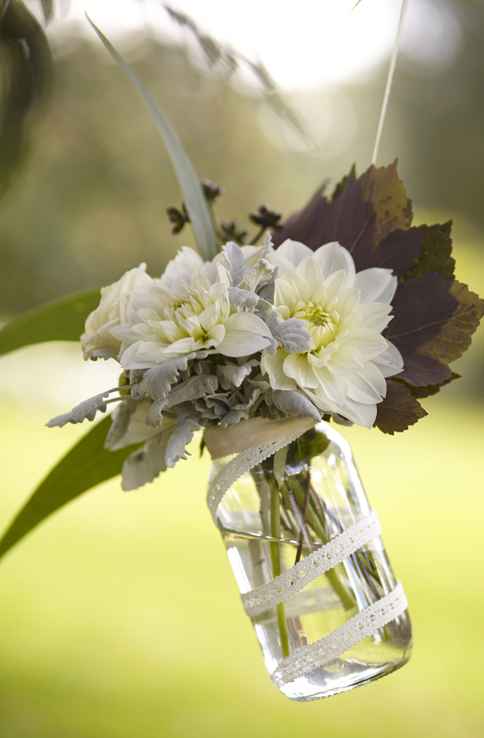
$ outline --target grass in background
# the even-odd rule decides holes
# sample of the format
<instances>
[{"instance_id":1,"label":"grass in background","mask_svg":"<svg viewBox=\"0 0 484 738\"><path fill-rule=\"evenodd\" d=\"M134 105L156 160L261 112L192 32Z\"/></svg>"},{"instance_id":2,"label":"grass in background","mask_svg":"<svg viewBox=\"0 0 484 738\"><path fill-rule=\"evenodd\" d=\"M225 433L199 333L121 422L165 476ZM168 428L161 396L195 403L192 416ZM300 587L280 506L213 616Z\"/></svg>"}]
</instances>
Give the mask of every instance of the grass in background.
<instances>
[{"instance_id":1,"label":"grass in background","mask_svg":"<svg viewBox=\"0 0 484 738\"><path fill-rule=\"evenodd\" d=\"M475 738L484 724L480 662L484 637L481 544L484 503L480 487L484 468L482 453L482 416L479 408L447 405L442 400L431 402L432 416L398 439L352 429L344 432L353 446L373 504L380 516L390 557L409 595L415 630L415 651L412 661L402 670L376 684L330 700L306 705L292 704L280 696L267 677L249 621L243 613L221 542L204 506L207 463L193 458L142 491L124 495L116 482L103 485L54 517L7 558L0 568L0 738L184 738L302 736L328 735L332 738L377 738L382 737ZM1 524L5 524L44 472L83 428L60 433L43 428L44 415L4 402L0 435L2 465Z\"/></svg>"}]
</instances>

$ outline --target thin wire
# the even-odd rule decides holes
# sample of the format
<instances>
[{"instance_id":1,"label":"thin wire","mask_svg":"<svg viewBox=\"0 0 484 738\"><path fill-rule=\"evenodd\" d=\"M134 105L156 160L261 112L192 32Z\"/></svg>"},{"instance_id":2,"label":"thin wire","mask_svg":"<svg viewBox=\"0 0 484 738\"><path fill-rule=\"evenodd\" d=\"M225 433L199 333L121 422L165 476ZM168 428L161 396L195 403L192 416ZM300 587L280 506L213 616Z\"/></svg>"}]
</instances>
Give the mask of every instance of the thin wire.
<instances>
[{"instance_id":1,"label":"thin wire","mask_svg":"<svg viewBox=\"0 0 484 738\"><path fill-rule=\"evenodd\" d=\"M407 5L407 0L402 0L400 9L400 13L392 55L388 72L384 95L377 130L372 159L371 163L374 165L377 161L382 133L384 126L388 105L390 95L397 61L402 30L404 17Z\"/></svg>"}]
</instances>

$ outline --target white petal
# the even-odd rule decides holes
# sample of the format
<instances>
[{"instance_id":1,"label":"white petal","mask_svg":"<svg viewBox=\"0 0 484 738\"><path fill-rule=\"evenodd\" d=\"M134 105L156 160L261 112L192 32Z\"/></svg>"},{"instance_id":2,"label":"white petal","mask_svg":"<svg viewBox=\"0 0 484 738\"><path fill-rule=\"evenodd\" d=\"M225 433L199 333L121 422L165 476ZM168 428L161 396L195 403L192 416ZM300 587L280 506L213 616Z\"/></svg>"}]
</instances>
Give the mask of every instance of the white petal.
<instances>
[{"instance_id":1,"label":"white petal","mask_svg":"<svg viewBox=\"0 0 484 738\"><path fill-rule=\"evenodd\" d=\"M294 381L286 376L283 370L283 364L287 354L280 349L273 353L264 352L261 359L261 369L263 373L268 375L270 384L273 389L287 390L296 389L297 386Z\"/></svg>"},{"instance_id":2,"label":"white petal","mask_svg":"<svg viewBox=\"0 0 484 738\"><path fill-rule=\"evenodd\" d=\"M138 341L127 348L122 354L120 358L120 363L124 369L144 369L156 365L161 359L163 355L159 343L144 341Z\"/></svg>"},{"instance_id":3,"label":"white petal","mask_svg":"<svg viewBox=\"0 0 484 738\"><path fill-rule=\"evenodd\" d=\"M389 377L400 373L404 367L404 361L399 351L391 342L387 341L387 346L384 352L382 353L374 359L374 363L377 365L384 377Z\"/></svg>"},{"instance_id":4,"label":"white petal","mask_svg":"<svg viewBox=\"0 0 484 738\"><path fill-rule=\"evenodd\" d=\"M353 403L349 405L346 410L342 415L355 423L364 427L370 428L373 426L376 419L377 411L377 405Z\"/></svg>"},{"instance_id":5,"label":"white petal","mask_svg":"<svg viewBox=\"0 0 484 738\"><path fill-rule=\"evenodd\" d=\"M272 256L284 258L294 266L296 266L305 258L312 255L312 250L304 244L287 238L277 249Z\"/></svg>"},{"instance_id":6,"label":"white petal","mask_svg":"<svg viewBox=\"0 0 484 738\"><path fill-rule=\"evenodd\" d=\"M252 313L246 312L238 312L229 317L225 324L227 332L234 330L248 332L268 337L271 337L271 333L265 322L258 316Z\"/></svg>"},{"instance_id":7,"label":"white petal","mask_svg":"<svg viewBox=\"0 0 484 738\"><path fill-rule=\"evenodd\" d=\"M310 364L306 355L304 354L291 354L284 360L283 367L284 374L288 377L292 378L302 389L307 388L314 389L318 387L319 383Z\"/></svg>"},{"instance_id":8,"label":"white petal","mask_svg":"<svg viewBox=\"0 0 484 738\"><path fill-rule=\"evenodd\" d=\"M233 315L227 320L225 324L226 334L224 339L217 347L217 352L223 355L231 357L238 357L247 356L267 348L271 339L271 335L267 326L262 319L251 313L240 312Z\"/></svg>"},{"instance_id":9,"label":"white petal","mask_svg":"<svg viewBox=\"0 0 484 738\"><path fill-rule=\"evenodd\" d=\"M360 300L363 302L372 302L391 303L397 287L397 278L393 275L392 270L380 268L370 268L356 273L355 285L360 292Z\"/></svg>"},{"instance_id":10,"label":"white petal","mask_svg":"<svg viewBox=\"0 0 484 738\"><path fill-rule=\"evenodd\" d=\"M296 284L288 279L276 278L275 285L274 304L278 306L286 306L291 309L293 309L300 297Z\"/></svg>"},{"instance_id":11,"label":"white petal","mask_svg":"<svg viewBox=\"0 0 484 738\"><path fill-rule=\"evenodd\" d=\"M364 368L357 373L353 373L347 377L347 392L348 398L358 403L369 404L379 403L386 396L386 382L381 372L372 363L367 363Z\"/></svg>"},{"instance_id":12,"label":"white petal","mask_svg":"<svg viewBox=\"0 0 484 738\"><path fill-rule=\"evenodd\" d=\"M198 253L189 247L182 247L175 257L169 262L162 275L159 281L160 286L174 296L183 296L186 290L192 282L194 275L201 270L204 263Z\"/></svg>"},{"instance_id":13,"label":"white petal","mask_svg":"<svg viewBox=\"0 0 484 738\"><path fill-rule=\"evenodd\" d=\"M355 267L353 259L349 251L336 242L331 242L322 246L314 252L314 257L326 277L337 271L343 270L352 283L355 276Z\"/></svg>"}]
</instances>

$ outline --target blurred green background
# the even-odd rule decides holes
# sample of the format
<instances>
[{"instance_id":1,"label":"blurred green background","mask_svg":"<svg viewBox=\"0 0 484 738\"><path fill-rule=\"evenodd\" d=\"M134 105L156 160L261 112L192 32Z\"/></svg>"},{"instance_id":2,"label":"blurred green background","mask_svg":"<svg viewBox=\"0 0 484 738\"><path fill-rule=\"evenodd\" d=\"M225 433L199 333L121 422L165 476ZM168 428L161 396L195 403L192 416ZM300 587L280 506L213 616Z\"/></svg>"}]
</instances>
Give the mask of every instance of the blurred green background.
<instances>
[{"instance_id":1,"label":"blurred green background","mask_svg":"<svg viewBox=\"0 0 484 738\"><path fill-rule=\"evenodd\" d=\"M304 705L292 704L279 695L268 679L249 623L244 615L219 536L203 503L208 465L194 457L142 491L123 496L117 481L101 486L51 520L9 556L0 567L0 738L191 738L328 735L334 738L475 738L484 732L483 495L484 330L480 329L467 356L454 366L464 377L425 404L431 415L405 434L393 438L357 429L346 430L373 504L381 518L389 556L408 593L415 630L415 653L406 668L369 687L326 701ZM331 33L334 50L339 43L330 23L335 2L292 3L293 26L276 2L228 4L207 0L177 3L212 33L239 23L259 53L318 146L311 150L286 126L248 75L229 77L216 65L211 69L189 35L175 28L159 4L126 0L113 5L91 2L53 3L54 17L46 30L55 59L51 96L27 112L19 150L0 202L0 317L6 320L26 308L69 291L107 283L143 259L156 274L190 234L173 237L164 211L181 200L158 136L132 90L86 30L81 12L84 7L112 34L174 122L200 174L221 184L225 193L217 208L226 220L241 219L263 203L285 213L300 206L318 183L341 176L355 160L361 170L369 163L398 1L364 0L344 17L359 39L353 67L347 65L352 39L330 58L322 53ZM453 218L458 277L484 296L484 236L483 54L484 8L480 2L410 0L396 82L380 157L382 163L397 157L420 223ZM47 431L44 420L105 385L113 366L82 366L78 346L53 345L25 349L0 360L0 454L2 473L0 523L4 527L38 481L85 428ZM3 94L15 88L15 78L2 54ZM318 5L321 48L308 49L320 36L309 26ZM2 125L2 150L20 130ZM272 54L270 36L276 36L282 55ZM44 24L38 3L26 3ZM327 65L333 75L317 73L316 64ZM338 79L338 65L351 70Z\"/></svg>"}]
</instances>

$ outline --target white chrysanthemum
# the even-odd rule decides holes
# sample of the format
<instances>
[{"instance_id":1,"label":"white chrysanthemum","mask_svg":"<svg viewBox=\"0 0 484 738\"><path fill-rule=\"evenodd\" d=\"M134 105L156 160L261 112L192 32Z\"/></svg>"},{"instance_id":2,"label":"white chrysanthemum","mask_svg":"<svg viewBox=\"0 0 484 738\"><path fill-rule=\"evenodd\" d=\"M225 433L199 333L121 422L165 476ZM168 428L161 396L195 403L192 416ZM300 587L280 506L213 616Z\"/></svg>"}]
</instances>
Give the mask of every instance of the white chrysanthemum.
<instances>
[{"instance_id":1,"label":"white chrysanthemum","mask_svg":"<svg viewBox=\"0 0 484 738\"><path fill-rule=\"evenodd\" d=\"M84 332L80 339L85 359L103 357L118 357L121 346L121 340L117 334L120 326L136 322L139 309L149 305L149 299L153 286L153 281L146 271L146 265L142 264L125 273L117 282L101 289L101 297L99 305L87 318Z\"/></svg>"},{"instance_id":2,"label":"white chrysanthemum","mask_svg":"<svg viewBox=\"0 0 484 738\"><path fill-rule=\"evenodd\" d=\"M391 320L391 302L397 286L397 280L389 269L373 268L356 273L351 253L337 243L329 243L312 252L305 244L287 240L273 254L271 259L278 269L275 287L275 307L283 318L295 317L304 320L311 337L312 344L308 353L290 354L280 349L275 353L263 352L262 368L268 375L273 389L302 389L323 412L338 414L358 424L369 427L374 424L378 403L386 396L386 378L400 372L404 365L399 351L380 334Z\"/></svg>"},{"instance_id":3,"label":"white chrysanthemum","mask_svg":"<svg viewBox=\"0 0 484 738\"><path fill-rule=\"evenodd\" d=\"M270 331L262 319L251 312L232 310L229 298L230 278L220 259L208 263L203 261L198 254L189 248L183 248L168 265L161 279L157 280L151 294L150 307L139 312L140 322L120 328L118 334L124 341L120 361L125 369L146 369L170 358L205 350L231 357L247 356L267 348L271 340Z\"/></svg>"}]
</instances>

